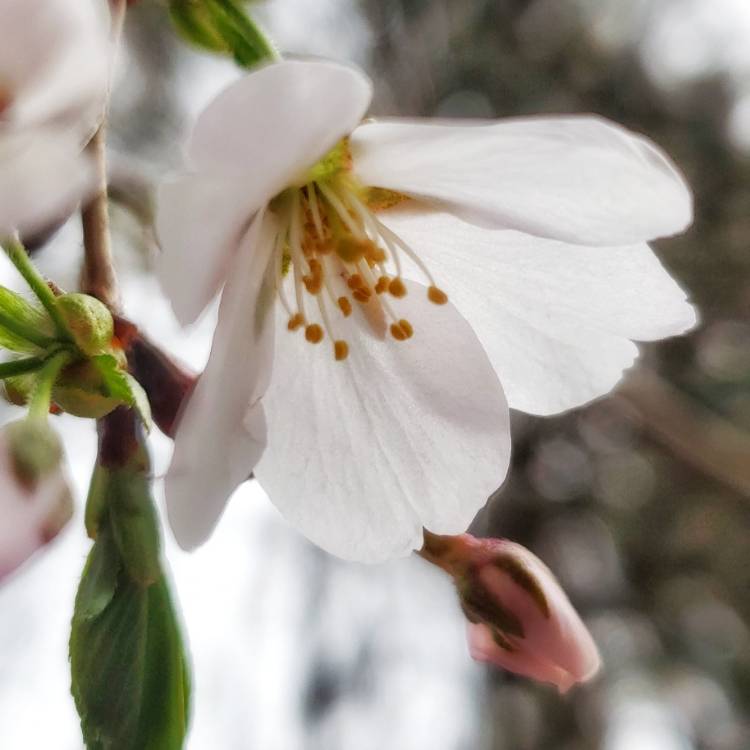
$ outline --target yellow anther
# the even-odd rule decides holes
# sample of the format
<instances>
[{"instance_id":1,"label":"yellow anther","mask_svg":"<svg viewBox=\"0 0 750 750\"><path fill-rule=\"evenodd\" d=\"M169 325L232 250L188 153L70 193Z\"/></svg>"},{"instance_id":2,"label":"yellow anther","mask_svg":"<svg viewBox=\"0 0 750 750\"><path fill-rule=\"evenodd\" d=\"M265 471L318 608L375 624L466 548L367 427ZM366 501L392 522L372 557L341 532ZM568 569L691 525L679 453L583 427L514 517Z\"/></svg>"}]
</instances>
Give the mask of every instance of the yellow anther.
<instances>
[{"instance_id":1,"label":"yellow anther","mask_svg":"<svg viewBox=\"0 0 750 750\"><path fill-rule=\"evenodd\" d=\"M352 293L353 298L360 303L365 304L370 301L371 294L370 290L366 288L356 288Z\"/></svg>"},{"instance_id":2,"label":"yellow anther","mask_svg":"<svg viewBox=\"0 0 750 750\"><path fill-rule=\"evenodd\" d=\"M340 296L337 301L339 307L344 316L347 317L351 315L352 311L352 307L351 303L347 297Z\"/></svg>"},{"instance_id":3,"label":"yellow anther","mask_svg":"<svg viewBox=\"0 0 750 750\"><path fill-rule=\"evenodd\" d=\"M324 272L321 263L314 258L309 261L310 274L303 277L303 282L308 292L313 295L317 294L322 289Z\"/></svg>"},{"instance_id":4,"label":"yellow anther","mask_svg":"<svg viewBox=\"0 0 750 750\"><path fill-rule=\"evenodd\" d=\"M366 243L352 237L344 237L336 244L336 253L344 262L355 264L364 256L367 249Z\"/></svg>"},{"instance_id":5,"label":"yellow anther","mask_svg":"<svg viewBox=\"0 0 750 750\"><path fill-rule=\"evenodd\" d=\"M397 298L403 298L407 293L407 289L403 281L400 277L396 277L390 281L388 289L389 293L393 296Z\"/></svg>"},{"instance_id":6,"label":"yellow anther","mask_svg":"<svg viewBox=\"0 0 750 750\"><path fill-rule=\"evenodd\" d=\"M347 283L350 289L355 290L366 286L364 281L360 275L355 273L348 277Z\"/></svg>"},{"instance_id":7,"label":"yellow anther","mask_svg":"<svg viewBox=\"0 0 750 750\"><path fill-rule=\"evenodd\" d=\"M321 291L322 287L322 278L317 278L309 276L303 277L303 282L308 292L312 295L316 295Z\"/></svg>"},{"instance_id":8,"label":"yellow anther","mask_svg":"<svg viewBox=\"0 0 750 750\"><path fill-rule=\"evenodd\" d=\"M412 326L408 320L404 319L400 319L399 324L401 329L404 333L407 338L411 338L414 332Z\"/></svg>"},{"instance_id":9,"label":"yellow anther","mask_svg":"<svg viewBox=\"0 0 750 750\"><path fill-rule=\"evenodd\" d=\"M448 301L448 295L442 290L435 286L430 286L428 289L428 299L433 303L437 305L445 305Z\"/></svg>"},{"instance_id":10,"label":"yellow anther","mask_svg":"<svg viewBox=\"0 0 750 750\"><path fill-rule=\"evenodd\" d=\"M399 323L393 323L390 327L391 334L395 339L399 341L405 341L408 337L406 333L403 329Z\"/></svg>"},{"instance_id":11,"label":"yellow anther","mask_svg":"<svg viewBox=\"0 0 750 750\"><path fill-rule=\"evenodd\" d=\"M347 342L343 340L338 340L334 342L334 352L336 361L342 361L348 357L349 349Z\"/></svg>"},{"instance_id":12,"label":"yellow anther","mask_svg":"<svg viewBox=\"0 0 750 750\"><path fill-rule=\"evenodd\" d=\"M316 259L310 259L309 264L310 270L314 277L322 277L323 271L322 264Z\"/></svg>"},{"instance_id":13,"label":"yellow anther","mask_svg":"<svg viewBox=\"0 0 750 750\"><path fill-rule=\"evenodd\" d=\"M333 240L329 238L327 238L319 243L316 248L317 252L322 255L326 255L332 253L335 248L335 244Z\"/></svg>"},{"instance_id":14,"label":"yellow anther","mask_svg":"<svg viewBox=\"0 0 750 750\"><path fill-rule=\"evenodd\" d=\"M388 289L390 282L391 281L389 277L384 275L379 278L375 285L374 289L377 294L381 294L385 293Z\"/></svg>"},{"instance_id":15,"label":"yellow anther","mask_svg":"<svg viewBox=\"0 0 750 750\"><path fill-rule=\"evenodd\" d=\"M410 200L408 196L389 190L381 188L373 187L367 189L365 197L365 201L368 208L372 211L379 212L399 204L402 202Z\"/></svg>"},{"instance_id":16,"label":"yellow anther","mask_svg":"<svg viewBox=\"0 0 750 750\"><path fill-rule=\"evenodd\" d=\"M306 327L305 332L305 337L308 342L316 344L321 342L324 336L323 331L320 325L316 324L311 324Z\"/></svg>"},{"instance_id":17,"label":"yellow anther","mask_svg":"<svg viewBox=\"0 0 750 750\"><path fill-rule=\"evenodd\" d=\"M290 318L288 322L287 327L289 331L295 331L305 324L305 319L301 313L296 313Z\"/></svg>"},{"instance_id":18,"label":"yellow anther","mask_svg":"<svg viewBox=\"0 0 750 750\"><path fill-rule=\"evenodd\" d=\"M383 249L371 240L367 242L367 246L365 254L369 265L372 266L387 261L387 256Z\"/></svg>"}]
</instances>

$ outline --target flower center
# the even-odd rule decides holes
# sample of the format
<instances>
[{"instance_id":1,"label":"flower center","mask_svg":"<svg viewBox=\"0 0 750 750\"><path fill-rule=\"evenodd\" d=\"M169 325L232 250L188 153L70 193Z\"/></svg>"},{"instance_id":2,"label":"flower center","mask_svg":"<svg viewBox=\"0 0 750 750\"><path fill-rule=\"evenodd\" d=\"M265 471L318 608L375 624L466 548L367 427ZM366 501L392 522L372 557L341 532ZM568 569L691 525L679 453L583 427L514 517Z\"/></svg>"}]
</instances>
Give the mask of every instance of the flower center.
<instances>
[{"instance_id":1,"label":"flower center","mask_svg":"<svg viewBox=\"0 0 750 750\"><path fill-rule=\"evenodd\" d=\"M406 341L414 335L413 324L397 313L398 301L408 294L402 275L403 259L408 258L420 269L428 282L428 299L435 304L445 304L449 298L438 286L425 264L408 245L377 218L375 212L406 200L406 196L382 189L361 187L351 172L351 160L346 139L340 143L306 175L304 183L283 192L270 204L281 220L272 258L275 267L275 287L278 298L288 314L288 330L292 332L303 329L307 341L314 344L322 342L326 336L333 344L333 355L339 361L346 359L349 352L348 342L336 335L336 317L349 318L357 304L368 323L379 336L389 331L395 341ZM290 274L293 280L294 300L290 301L283 279Z\"/></svg>"}]
</instances>

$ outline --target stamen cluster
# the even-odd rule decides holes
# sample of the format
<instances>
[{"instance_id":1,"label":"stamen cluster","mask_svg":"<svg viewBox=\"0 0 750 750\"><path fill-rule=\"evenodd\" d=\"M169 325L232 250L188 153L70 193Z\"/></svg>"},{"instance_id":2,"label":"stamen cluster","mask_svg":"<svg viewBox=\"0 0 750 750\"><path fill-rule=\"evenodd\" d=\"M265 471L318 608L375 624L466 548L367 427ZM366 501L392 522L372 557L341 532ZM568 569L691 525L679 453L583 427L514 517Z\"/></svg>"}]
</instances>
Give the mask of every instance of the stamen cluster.
<instances>
[{"instance_id":1,"label":"stamen cluster","mask_svg":"<svg viewBox=\"0 0 750 750\"><path fill-rule=\"evenodd\" d=\"M343 318L351 317L354 309L353 302L359 305L369 325L383 336L388 329L394 341L406 341L414 335L412 323L397 314L388 298L399 300L407 295L407 287L403 279L402 254L409 258L422 272L429 282L428 299L435 304L445 304L449 298L436 284L428 269L415 252L377 218L368 198L368 191L357 184L348 172L340 171L332 177L311 180L302 186L286 190L271 205L280 217L280 230L277 236L273 256L277 294L289 317L287 327L291 332L304 328L306 341L318 344L327 336L333 343L334 358L339 361L346 359L349 353L348 341L336 336L329 309L334 309ZM284 286L284 277L290 274L293 280L294 300L290 302ZM308 297L312 297L315 311L308 310Z\"/></svg>"}]
</instances>

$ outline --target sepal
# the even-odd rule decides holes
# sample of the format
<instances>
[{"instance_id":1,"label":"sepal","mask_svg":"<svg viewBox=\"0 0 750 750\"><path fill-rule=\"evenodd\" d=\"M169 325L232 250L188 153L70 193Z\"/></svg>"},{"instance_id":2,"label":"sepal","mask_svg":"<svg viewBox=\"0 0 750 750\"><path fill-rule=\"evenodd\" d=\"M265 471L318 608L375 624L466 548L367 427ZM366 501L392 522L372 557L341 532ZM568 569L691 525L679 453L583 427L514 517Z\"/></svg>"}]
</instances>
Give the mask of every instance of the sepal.
<instances>
[{"instance_id":1,"label":"sepal","mask_svg":"<svg viewBox=\"0 0 750 750\"><path fill-rule=\"evenodd\" d=\"M3 286L0 286L0 347L16 353L38 353L41 347L47 342L52 342L55 333L52 321L44 310L31 304L19 294Z\"/></svg>"}]
</instances>

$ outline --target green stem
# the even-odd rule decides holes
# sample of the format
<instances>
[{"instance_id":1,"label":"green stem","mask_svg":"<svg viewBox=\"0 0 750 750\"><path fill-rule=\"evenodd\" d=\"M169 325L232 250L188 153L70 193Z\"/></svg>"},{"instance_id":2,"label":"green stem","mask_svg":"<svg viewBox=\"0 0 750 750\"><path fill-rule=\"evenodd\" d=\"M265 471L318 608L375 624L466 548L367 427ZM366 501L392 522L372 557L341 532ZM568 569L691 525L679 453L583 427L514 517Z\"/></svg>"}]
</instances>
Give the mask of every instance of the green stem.
<instances>
[{"instance_id":1,"label":"green stem","mask_svg":"<svg viewBox=\"0 0 750 750\"><path fill-rule=\"evenodd\" d=\"M40 302L44 306L54 323L60 337L66 340L70 339L66 323L57 305L56 298L46 281L38 271L31 261L24 247L18 239L12 238L3 242L3 248L11 261L25 280Z\"/></svg>"},{"instance_id":2,"label":"green stem","mask_svg":"<svg viewBox=\"0 0 750 750\"><path fill-rule=\"evenodd\" d=\"M29 409L28 414L29 419L46 419L49 412L52 396L52 389L61 369L72 359L73 355L68 351L60 351L47 360L37 376L37 383L28 405Z\"/></svg>"},{"instance_id":3,"label":"green stem","mask_svg":"<svg viewBox=\"0 0 750 750\"><path fill-rule=\"evenodd\" d=\"M40 357L31 357L29 358L19 359L0 363L0 380L37 371L43 367L45 363L45 359Z\"/></svg>"}]
</instances>

